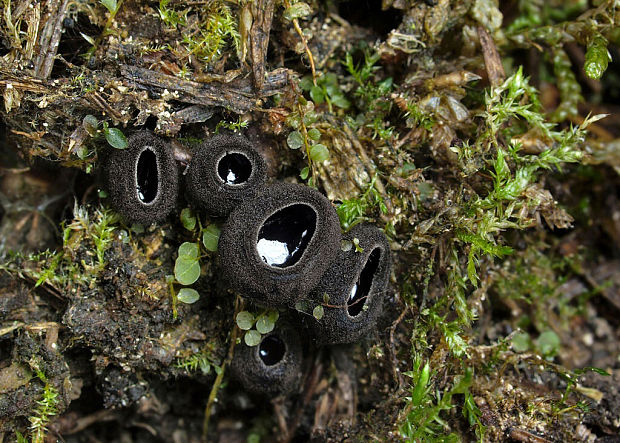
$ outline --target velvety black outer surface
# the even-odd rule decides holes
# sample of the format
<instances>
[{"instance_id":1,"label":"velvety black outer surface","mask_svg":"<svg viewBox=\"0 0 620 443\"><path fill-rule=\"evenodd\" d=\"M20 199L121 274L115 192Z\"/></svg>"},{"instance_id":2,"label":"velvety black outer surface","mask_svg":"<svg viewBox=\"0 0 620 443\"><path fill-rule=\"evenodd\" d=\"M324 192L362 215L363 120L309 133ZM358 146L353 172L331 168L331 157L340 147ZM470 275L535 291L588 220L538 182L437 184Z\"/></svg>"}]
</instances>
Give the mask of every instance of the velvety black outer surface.
<instances>
[{"instance_id":1,"label":"velvety black outer surface","mask_svg":"<svg viewBox=\"0 0 620 443\"><path fill-rule=\"evenodd\" d=\"M251 198L264 187L267 176L265 161L260 154L247 139L239 135L216 135L198 147L192 158L186 178L186 187L188 196L195 206L210 216L219 217L225 217L243 201ZM225 183L218 174L218 164L221 158L230 153L236 153L245 154L252 166L252 172L247 181L241 184L233 185Z\"/></svg>"},{"instance_id":2,"label":"velvety black outer surface","mask_svg":"<svg viewBox=\"0 0 620 443\"><path fill-rule=\"evenodd\" d=\"M369 224L359 224L344 235L344 239L350 241L357 237L363 252L357 252L354 246L348 251L339 251L338 256L324 275L312 295L312 299L317 303L323 303L325 293L329 298L328 304L336 307L324 307L324 316L319 320L308 318L309 327L318 344L327 344L350 343L357 341L369 332L375 325L376 320L381 310L382 302L388 286L391 267L391 254L389 244L385 235L379 228ZM347 302L351 290L371 253L376 248L381 248L381 256L366 300L367 310L363 310L356 316L350 316L347 309Z\"/></svg>"},{"instance_id":3,"label":"velvety black outer surface","mask_svg":"<svg viewBox=\"0 0 620 443\"><path fill-rule=\"evenodd\" d=\"M338 253L340 248L341 234L338 216L330 201L319 192L304 185L280 183L266 187L264 191L251 200L246 201L233 211L222 231L218 247L219 261L225 277L232 287L246 297L250 297L259 304L275 307L293 307L296 302L309 294ZM287 268L280 268L267 265L259 256L256 245L259 230L267 218L279 210L297 203L302 203L310 206L316 211L317 217L316 229L302 256L296 264Z\"/></svg>"},{"instance_id":4,"label":"velvety black outer surface","mask_svg":"<svg viewBox=\"0 0 620 443\"><path fill-rule=\"evenodd\" d=\"M231 372L233 377L241 382L244 388L248 391L269 396L275 396L292 392L298 385L301 375L303 356L302 344L297 330L290 325L279 320L274 330L267 334L263 335L263 340L267 337L274 335L280 338L284 343L286 348L283 358L276 364L270 366L265 364L259 355L260 345L249 347L243 341L235 347L235 351L231 366Z\"/></svg>"},{"instance_id":5,"label":"velvety black outer surface","mask_svg":"<svg viewBox=\"0 0 620 443\"><path fill-rule=\"evenodd\" d=\"M128 141L128 147L123 150L110 148L103 162L103 175L112 205L128 222L147 225L164 220L174 209L177 204L179 175L178 168L171 149L169 145L148 131L142 131L130 137ZM141 153L147 145L155 153L158 170L158 193L152 202L146 204L140 200L137 193L136 166Z\"/></svg>"}]
</instances>

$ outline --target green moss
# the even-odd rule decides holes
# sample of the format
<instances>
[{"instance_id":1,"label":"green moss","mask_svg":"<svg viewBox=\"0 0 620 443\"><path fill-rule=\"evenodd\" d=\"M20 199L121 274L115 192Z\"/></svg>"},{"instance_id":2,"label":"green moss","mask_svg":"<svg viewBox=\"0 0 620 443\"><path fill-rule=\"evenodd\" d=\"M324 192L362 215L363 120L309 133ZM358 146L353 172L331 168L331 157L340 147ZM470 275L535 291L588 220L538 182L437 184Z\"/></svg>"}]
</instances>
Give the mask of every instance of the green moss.
<instances>
[{"instance_id":1,"label":"green moss","mask_svg":"<svg viewBox=\"0 0 620 443\"><path fill-rule=\"evenodd\" d=\"M470 334L472 322L478 317L480 299L488 290L489 278L488 269L495 267L494 259L510 257L515 251L506 243L505 230L526 230L534 223L532 209L539 206L539 194L534 193L541 171L547 169L559 169L563 163L578 161L582 156L581 146L585 137L585 130L596 118L587 119L583 125L557 131L546 119L541 110L536 91L528 82L520 69L500 86L487 91L484 110L480 115L484 119L477 138L452 149L459 155L463 181L472 175L471 165L477 164L490 178L486 191L471 195L457 194L446 219L435 219L437 223L449 226L454 236L448 244L446 272L442 276L442 290L436 299L431 300L426 296L433 269L424 282L422 305L417 297L406 294L411 288L405 289L405 297L412 307L420 306L420 317L414 327L411 339L414 365L411 397L407 398L406 414L399 428L403 435L414 440L456 439L454 434L440 434L450 428L441 419L454 406L451 393L463 393L465 401L459 405L480 438L484 434L478 412L464 381L478 368L491 368L503 360L497 352L480 360ZM543 310L547 300L557 304L560 294L556 291L565 279L553 276L553 264L547 263L523 263L517 258L519 270L510 279L498 282L501 291L531 298L531 303ZM438 332L441 338L433 343L450 356L444 362L454 382L453 387L433 397L433 365L421 365L420 360L426 353L427 341ZM524 154L519 140L522 135L534 130L548 141L548 148L537 155ZM545 333L535 341L535 350L548 357L554 356L559 346L540 323L540 330ZM537 273L536 269L552 273L551 280ZM542 311L535 317L541 320L546 317ZM548 260L543 253L536 260ZM563 263L559 269L567 269Z\"/></svg>"},{"instance_id":2,"label":"green moss","mask_svg":"<svg viewBox=\"0 0 620 443\"><path fill-rule=\"evenodd\" d=\"M354 119L349 118L347 123L355 129L362 125L372 130L372 138L379 138L383 140L390 140L395 134L395 129L386 118L393 106L393 101L388 97L393 88L393 81L391 77L379 79L377 75L379 68L376 64L381 56L368 50L363 50L363 62L358 65L355 64L351 53L347 53L343 63L356 85L354 94L356 106L360 112Z\"/></svg>"},{"instance_id":3,"label":"green moss","mask_svg":"<svg viewBox=\"0 0 620 443\"><path fill-rule=\"evenodd\" d=\"M209 342L204 349L197 352L182 356L178 356L173 366L189 373L197 372L199 370L204 375L208 375L213 367L215 373L220 374L221 368L219 361L214 354L216 347L213 342Z\"/></svg>"},{"instance_id":4,"label":"green moss","mask_svg":"<svg viewBox=\"0 0 620 443\"><path fill-rule=\"evenodd\" d=\"M386 214L387 209L381 195L375 185L377 179L373 179L365 192L358 197L344 200L338 205L337 210L341 225L346 232L357 224L367 219L367 214L375 209L379 209L380 213Z\"/></svg>"},{"instance_id":5,"label":"green moss","mask_svg":"<svg viewBox=\"0 0 620 443\"><path fill-rule=\"evenodd\" d=\"M586 74L589 77L596 80L600 79L606 70L611 59L611 56L607 48L608 44L608 40L600 34L595 34L589 41L585 58L584 70Z\"/></svg>"},{"instance_id":6,"label":"green moss","mask_svg":"<svg viewBox=\"0 0 620 443\"><path fill-rule=\"evenodd\" d=\"M471 425L476 427L476 432L481 442L484 436L484 428L480 421L480 411L474 402L469 389L472 383L472 371L467 369L462 376L456 378L451 388L445 390L443 394L434 391L432 381L437 375L432 371L428 362L423 365L419 359L414 362L413 370L405 374L412 379L412 388L403 413L403 418L399 424L399 434L408 441L443 442L457 442L461 440L458 434L450 431L450 427L441 416L454 408L453 397L458 394L464 395L465 399L464 414Z\"/></svg>"},{"instance_id":7,"label":"green moss","mask_svg":"<svg viewBox=\"0 0 620 443\"><path fill-rule=\"evenodd\" d=\"M37 364L33 362L32 364L40 381L44 383L43 393L41 399L36 402L37 406L32 412L32 414L28 419L29 423L30 443L44 443L46 440L47 426L51 420L58 412L59 393L57 389L51 385L46 376L40 369L37 369ZM25 437L21 434L17 432L16 436L18 441L27 441Z\"/></svg>"},{"instance_id":8,"label":"green moss","mask_svg":"<svg viewBox=\"0 0 620 443\"><path fill-rule=\"evenodd\" d=\"M182 34L181 47L182 52L175 51L181 60L194 56L209 66L219 60L228 44L232 44L238 54L241 45L237 19L229 7L222 1L217 0L209 2L205 5L195 6L187 6L184 10L171 4L171 0L160 0L159 9L160 16L164 24L171 29L179 30Z\"/></svg>"},{"instance_id":9,"label":"green moss","mask_svg":"<svg viewBox=\"0 0 620 443\"><path fill-rule=\"evenodd\" d=\"M74 208L74 220L63 228L63 248L55 251L47 251L25 255L13 252L9 254L4 264L0 264L0 269L23 278L28 278L36 281L35 286L46 284L63 293L79 285L89 286L94 283L99 273L106 265L105 255L115 235L127 232L118 230L119 216L110 210L102 207L90 212L86 207L81 207L76 204Z\"/></svg>"},{"instance_id":10,"label":"green moss","mask_svg":"<svg viewBox=\"0 0 620 443\"><path fill-rule=\"evenodd\" d=\"M50 421L52 416L56 415L57 411L58 395L58 391L50 385L46 383L41 400L37 401L37 408L33 411L33 415L29 419L30 424L29 428L31 433L31 439L32 443L42 443L45 441L45 437L47 430L46 426Z\"/></svg>"}]
</instances>

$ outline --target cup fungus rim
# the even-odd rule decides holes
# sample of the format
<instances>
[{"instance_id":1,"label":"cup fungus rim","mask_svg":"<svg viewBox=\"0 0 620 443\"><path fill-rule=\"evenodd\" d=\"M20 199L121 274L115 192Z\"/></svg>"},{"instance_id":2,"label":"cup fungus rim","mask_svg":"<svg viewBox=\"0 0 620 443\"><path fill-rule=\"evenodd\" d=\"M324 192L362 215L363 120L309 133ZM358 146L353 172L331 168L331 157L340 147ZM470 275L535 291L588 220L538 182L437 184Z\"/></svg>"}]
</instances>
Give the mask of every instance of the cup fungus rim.
<instances>
[{"instance_id":1,"label":"cup fungus rim","mask_svg":"<svg viewBox=\"0 0 620 443\"><path fill-rule=\"evenodd\" d=\"M358 314L352 316L349 312L348 298L345 302L345 309L347 317L354 321L360 321L363 317L364 313L368 312L368 309L364 310L365 305L370 306L375 292L373 290L378 283L375 278L375 276L379 270L382 261L384 257L385 250L382 244L378 242L370 246L365 248L364 252L367 250L371 251L365 254L365 260L357 276L352 280L350 285L347 286L347 292L349 295L352 288L357 282L362 272L366 266L372 253L378 249L380 252L376 269L373 273L372 281L367 294L364 299L361 310Z\"/></svg>"},{"instance_id":2,"label":"cup fungus rim","mask_svg":"<svg viewBox=\"0 0 620 443\"><path fill-rule=\"evenodd\" d=\"M265 367L271 369L276 369L280 366L284 364L287 359L288 352L289 350L285 340L275 331L275 330L263 335L259 344L254 347L256 351L254 351L256 359ZM273 336L277 337L284 347L284 351L281 358L275 363L271 365L265 363L260 354L260 348L264 340L268 338Z\"/></svg>"},{"instance_id":3,"label":"cup fungus rim","mask_svg":"<svg viewBox=\"0 0 620 443\"><path fill-rule=\"evenodd\" d=\"M161 176L161 165L160 156L156 148L152 144L148 143L140 150L136 156L136 160L134 163L134 191L138 200L142 205L147 206L153 206L157 203L161 196L161 188L160 184ZM139 186L138 179L138 166L141 157L147 149L155 156L155 160L157 171L157 191L155 196L148 202L144 202L140 197L138 190Z\"/></svg>"},{"instance_id":4,"label":"cup fungus rim","mask_svg":"<svg viewBox=\"0 0 620 443\"><path fill-rule=\"evenodd\" d=\"M252 237L253 250L253 254L263 268L275 272L283 274L288 273L302 263L307 251L310 249L315 242L320 217L319 212L316 207L307 201L293 201L283 206L279 206L264 217L261 220L257 225L257 229L255 229ZM315 212L315 230L311 238L301 255L294 264L284 267L273 266L266 263L260 255L257 248L259 232L269 218L280 211L295 205L304 205L309 207Z\"/></svg>"},{"instance_id":5,"label":"cup fungus rim","mask_svg":"<svg viewBox=\"0 0 620 443\"><path fill-rule=\"evenodd\" d=\"M253 162L254 159L250 158L247 153L239 149L225 149L221 154L214 158L213 164L215 171L215 175L217 179L220 186L228 187L231 190L240 190L244 188L244 187L253 186L252 180L255 175L256 168ZM250 174L247 179L243 182L238 184L231 184L224 181L221 177L218 170L221 160L226 156L232 154L238 154L243 156L247 160L250 166Z\"/></svg>"}]
</instances>

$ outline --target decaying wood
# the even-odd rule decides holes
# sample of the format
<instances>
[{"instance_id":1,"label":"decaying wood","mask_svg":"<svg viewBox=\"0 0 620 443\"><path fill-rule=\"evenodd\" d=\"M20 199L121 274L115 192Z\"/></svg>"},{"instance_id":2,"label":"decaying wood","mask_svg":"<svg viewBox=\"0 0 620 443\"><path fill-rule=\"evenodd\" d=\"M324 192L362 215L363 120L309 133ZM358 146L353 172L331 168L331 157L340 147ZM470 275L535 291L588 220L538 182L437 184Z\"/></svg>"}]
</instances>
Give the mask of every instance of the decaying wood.
<instances>
[{"instance_id":1,"label":"decaying wood","mask_svg":"<svg viewBox=\"0 0 620 443\"><path fill-rule=\"evenodd\" d=\"M25 91L33 92L38 93L45 93L49 92L49 88L47 87L45 83L40 80L29 77L23 76L19 79L2 73L2 78L0 78L0 86L7 88L13 88Z\"/></svg>"},{"instance_id":2,"label":"decaying wood","mask_svg":"<svg viewBox=\"0 0 620 443\"><path fill-rule=\"evenodd\" d=\"M101 94L95 91L88 94L86 98L91 106L96 109L100 109L104 114L106 113L112 117L117 121L119 121L122 119L122 115L108 104L105 98L101 96Z\"/></svg>"},{"instance_id":3,"label":"decaying wood","mask_svg":"<svg viewBox=\"0 0 620 443\"><path fill-rule=\"evenodd\" d=\"M497 47L493 39L485 28L481 27L478 27L478 33L480 42L482 49L486 69L490 84L495 87L500 85L505 80L506 76Z\"/></svg>"},{"instance_id":4,"label":"decaying wood","mask_svg":"<svg viewBox=\"0 0 620 443\"><path fill-rule=\"evenodd\" d=\"M198 105L225 107L237 113L242 114L258 106L257 97L252 88L249 79L245 78L228 84L212 83L205 84L183 79L159 72L133 66L123 65L121 69L121 74L133 87L152 91L154 87L161 92L167 91L176 94L173 99L183 102ZM269 96L278 92L288 84L288 74L286 69L279 69L267 74L260 96Z\"/></svg>"},{"instance_id":5,"label":"decaying wood","mask_svg":"<svg viewBox=\"0 0 620 443\"><path fill-rule=\"evenodd\" d=\"M48 7L51 9L49 13L39 40L38 49L38 53L35 62L35 67L34 72L36 77L46 79L50 76L57 53L60 40L63 28L62 23L65 17L69 0L64 0L61 2L54 0L48 2Z\"/></svg>"},{"instance_id":6,"label":"decaying wood","mask_svg":"<svg viewBox=\"0 0 620 443\"><path fill-rule=\"evenodd\" d=\"M265 63L269 40L269 35L272 23L275 1L273 0L260 0L253 3L252 12L254 20L251 28L250 37L250 43L252 67L254 79L254 85L257 91L262 91L265 80Z\"/></svg>"},{"instance_id":7,"label":"decaying wood","mask_svg":"<svg viewBox=\"0 0 620 443\"><path fill-rule=\"evenodd\" d=\"M510 430L509 437L515 441L526 443L550 443L550 441L542 437L536 435L528 431L521 429L514 428Z\"/></svg>"}]
</instances>

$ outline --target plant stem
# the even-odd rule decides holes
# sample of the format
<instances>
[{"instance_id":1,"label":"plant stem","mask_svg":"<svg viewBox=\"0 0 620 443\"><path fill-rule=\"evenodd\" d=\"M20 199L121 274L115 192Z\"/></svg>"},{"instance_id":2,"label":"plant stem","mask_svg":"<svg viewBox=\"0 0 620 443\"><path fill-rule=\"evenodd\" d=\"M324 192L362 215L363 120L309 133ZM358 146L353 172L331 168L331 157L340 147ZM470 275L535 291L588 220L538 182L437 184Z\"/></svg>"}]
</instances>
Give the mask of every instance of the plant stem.
<instances>
[{"instance_id":1,"label":"plant stem","mask_svg":"<svg viewBox=\"0 0 620 443\"><path fill-rule=\"evenodd\" d=\"M115 11L109 11L109 15L103 30L96 40L94 46L93 44L94 49L88 58L90 60L94 54L94 53L100 45L109 30L112 26L113 22L122 5L124 0L118 0L117 5Z\"/></svg>"},{"instance_id":2,"label":"plant stem","mask_svg":"<svg viewBox=\"0 0 620 443\"><path fill-rule=\"evenodd\" d=\"M208 442L208 430L212 407L217 397L218 391L223 379L226 367L232 359L234 350L236 343L239 330L236 323L235 319L237 315L243 308L243 303L240 297L238 295L235 302L235 309L233 317L233 328L230 337L229 347L227 355L221 366L221 369L217 375L209 395L205 409L203 425L202 442Z\"/></svg>"},{"instance_id":3,"label":"plant stem","mask_svg":"<svg viewBox=\"0 0 620 443\"><path fill-rule=\"evenodd\" d=\"M296 31L300 37L310 64L312 75L313 82L314 86L318 86L316 81L317 77L314 59L311 51L308 45L307 40L300 26L297 17L291 21L292 22ZM284 4L286 8L290 8L291 4L289 0L285 0Z\"/></svg>"}]
</instances>

